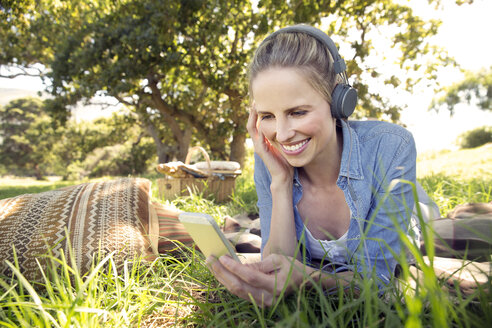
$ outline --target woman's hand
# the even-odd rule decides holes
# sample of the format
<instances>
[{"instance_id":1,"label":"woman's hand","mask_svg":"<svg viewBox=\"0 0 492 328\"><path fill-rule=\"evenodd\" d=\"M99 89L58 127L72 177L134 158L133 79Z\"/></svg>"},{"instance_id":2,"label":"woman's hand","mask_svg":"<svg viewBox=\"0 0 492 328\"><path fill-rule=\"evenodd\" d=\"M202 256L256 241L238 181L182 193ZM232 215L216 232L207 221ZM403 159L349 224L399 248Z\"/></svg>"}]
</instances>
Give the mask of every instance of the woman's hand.
<instances>
[{"instance_id":1,"label":"woman's hand","mask_svg":"<svg viewBox=\"0 0 492 328\"><path fill-rule=\"evenodd\" d=\"M293 176L294 169L281 154L278 149L273 146L261 131L260 126L262 121L258 121L258 114L254 106L250 110L247 126L247 129L252 139L255 151L261 158L267 167L272 176L272 180L279 178L280 181L291 181Z\"/></svg>"},{"instance_id":2,"label":"woman's hand","mask_svg":"<svg viewBox=\"0 0 492 328\"><path fill-rule=\"evenodd\" d=\"M228 256L223 256L218 259L214 257L208 257L207 263L217 279L232 293L242 298L250 301L253 299L256 303L262 307L272 305L285 287L285 294L288 294L301 285L315 269L304 265L300 262L292 258L276 254L272 254L260 262L248 264L242 264L234 260Z\"/></svg>"}]
</instances>

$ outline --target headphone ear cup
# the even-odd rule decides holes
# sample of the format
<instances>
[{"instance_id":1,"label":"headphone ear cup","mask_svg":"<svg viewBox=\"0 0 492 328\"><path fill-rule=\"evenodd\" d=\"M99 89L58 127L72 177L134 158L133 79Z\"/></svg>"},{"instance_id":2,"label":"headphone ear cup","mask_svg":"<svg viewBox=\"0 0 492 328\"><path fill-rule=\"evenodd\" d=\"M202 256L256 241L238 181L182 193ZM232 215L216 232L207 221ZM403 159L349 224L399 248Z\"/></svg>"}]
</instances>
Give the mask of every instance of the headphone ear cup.
<instances>
[{"instance_id":1,"label":"headphone ear cup","mask_svg":"<svg viewBox=\"0 0 492 328\"><path fill-rule=\"evenodd\" d=\"M337 119L342 119L347 118L354 112L357 101L357 92L354 88L347 84L337 84L332 93L332 104L331 106L332 116Z\"/></svg>"}]
</instances>

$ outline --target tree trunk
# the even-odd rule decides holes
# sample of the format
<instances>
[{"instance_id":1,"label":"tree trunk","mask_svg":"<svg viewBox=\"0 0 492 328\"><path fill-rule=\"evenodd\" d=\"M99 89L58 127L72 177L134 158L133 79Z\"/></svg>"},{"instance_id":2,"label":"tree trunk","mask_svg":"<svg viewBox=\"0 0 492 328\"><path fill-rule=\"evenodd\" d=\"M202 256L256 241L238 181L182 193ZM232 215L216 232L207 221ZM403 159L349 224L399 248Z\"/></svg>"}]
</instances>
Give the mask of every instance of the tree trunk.
<instances>
[{"instance_id":1,"label":"tree trunk","mask_svg":"<svg viewBox=\"0 0 492 328\"><path fill-rule=\"evenodd\" d=\"M228 155L226 151L226 142L225 138L221 138L211 135L214 133L209 133L208 135L204 136L204 140L206 140L208 146L210 147L211 157L213 156L219 160L226 160L228 159Z\"/></svg>"},{"instance_id":2,"label":"tree trunk","mask_svg":"<svg viewBox=\"0 0 492 328\"><path fill-rule=\"evenodd\" d=\"M191 129L187 129L180 135L175 135L176 138L178 143L178 160L184 162L185 162L186 157L190 146L192 134Z\"/></svg>"},{"instance_id":3,"label":"tree trunk","mask_svg":"<svg viewBox=\"0 0 492 328\"><path fill-rule=\"evenodd\" d=\"M44 175L42 171L39 166L39 164L36 164L34 168L35 172L35 176L36 180L41 181L39 180L44 180Z\"/></svg>"},{"instance_id":4,"label":"tree trunk","mask_svg":"<svg viewBox=\"0 0 492 328\"><path fill-rule=\"evenodd\" d=\"M241 167L243 167L245 159L246 151L245 145L246 139L246 135L243 133L236 133L233 135L233 139L230 145L231 152L230 157L230 161L235 161L240 163Z\"/></svg>"},{"instance_id":5,"label":"tree trunk","mask_svg":"<svg viewBox=\"0 0 492 328\"><path fill-rule=\"evenodd\" d=\"M158 158L158 163L163 164L172 161L177 148L164 144L160 138L157 130L153 124L149 123L145 126L148 132L153 139L156 147L156 151Z\"/></svg>"},{"instance_id":6,"label":"tree trunk","mask_svg":"<svg viewBox=\"0 0 492 328\"><path fill-rule=\"evenodd\" d=\"M172 156L169 152L169 146L165 145L161 142L159 143L155 143L156 147L156 150L158 158L158 163L161 164L163 164L172 161Z\"/></svg>"},{"instance_id":7,"label":"tree trunk","mask_svg":"<svg viewBox=\"0 0 492 328\"><path fill-rule=\"evenodd\" d=\"M225 92L228 96L234 114L233 121L236 125L233 133L233 139L230 145L230 160L235 161L240 163L241 167L243 167L245 159L246 154L246 150L245 146L247 130L246 129L246 123L248 119L248 113L242 107L242 103L243 99L240 94L237 90L229 90Z\"/></svg>"}]
</instances>

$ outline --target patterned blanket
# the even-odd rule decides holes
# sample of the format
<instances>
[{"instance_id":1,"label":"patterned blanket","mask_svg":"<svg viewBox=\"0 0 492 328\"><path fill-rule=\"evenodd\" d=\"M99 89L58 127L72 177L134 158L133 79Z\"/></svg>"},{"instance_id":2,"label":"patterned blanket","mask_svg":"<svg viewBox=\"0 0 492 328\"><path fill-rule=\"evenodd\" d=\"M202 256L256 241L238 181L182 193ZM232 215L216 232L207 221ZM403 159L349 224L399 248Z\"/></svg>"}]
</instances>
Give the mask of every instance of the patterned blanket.
<instances>
[{"instance_id":1,"label":"patterned blanket","mask_svg":"<svg viewBox=\"0 0 492 328\"><path fill-rule=\"evenodd\" d=\"M37 194L28 194L6 199L0 200L0 274L11 276L11 272L4 260L14 263L14 248L20 269L27 279L39 278L39 266L36 259L43 265L44 260L42 256L49 253L59 258L62 250L69 264L73 259L79 270L84 273L89 270L94 256L107 254L116 251L114 259L118 262L135 255L141 255L148 258L157 253L158 224L156 215L151 215L149 196L151 182L146 179L136 179L126 178L117 180L82 184ZM68 250L72 246L72 253Z\"/></svg>"}]
</instances>

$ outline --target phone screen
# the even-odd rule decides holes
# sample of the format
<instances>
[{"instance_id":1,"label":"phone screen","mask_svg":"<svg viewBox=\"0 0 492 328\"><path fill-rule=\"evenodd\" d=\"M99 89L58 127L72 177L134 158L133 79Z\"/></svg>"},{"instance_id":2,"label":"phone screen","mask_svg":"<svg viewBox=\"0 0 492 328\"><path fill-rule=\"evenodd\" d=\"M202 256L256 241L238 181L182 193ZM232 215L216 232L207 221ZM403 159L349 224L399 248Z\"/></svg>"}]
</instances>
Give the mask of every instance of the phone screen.
<instances>
[{"instance_id":1,"label":"phone screen","mask_svg":"<svg viewBox=\"0 0 492 328\"><path fill-rule=\"evenodd\" d=\"M179 214L179 219L183 224L190 235L193 239L200 250L206 257L213 255L217 257L228 254L236 260L240 262L240 261L235 252L234 248L224 235L213 218L209 215L201 213L194 213L187 212Z\"/></svg>"}]
</instances>

